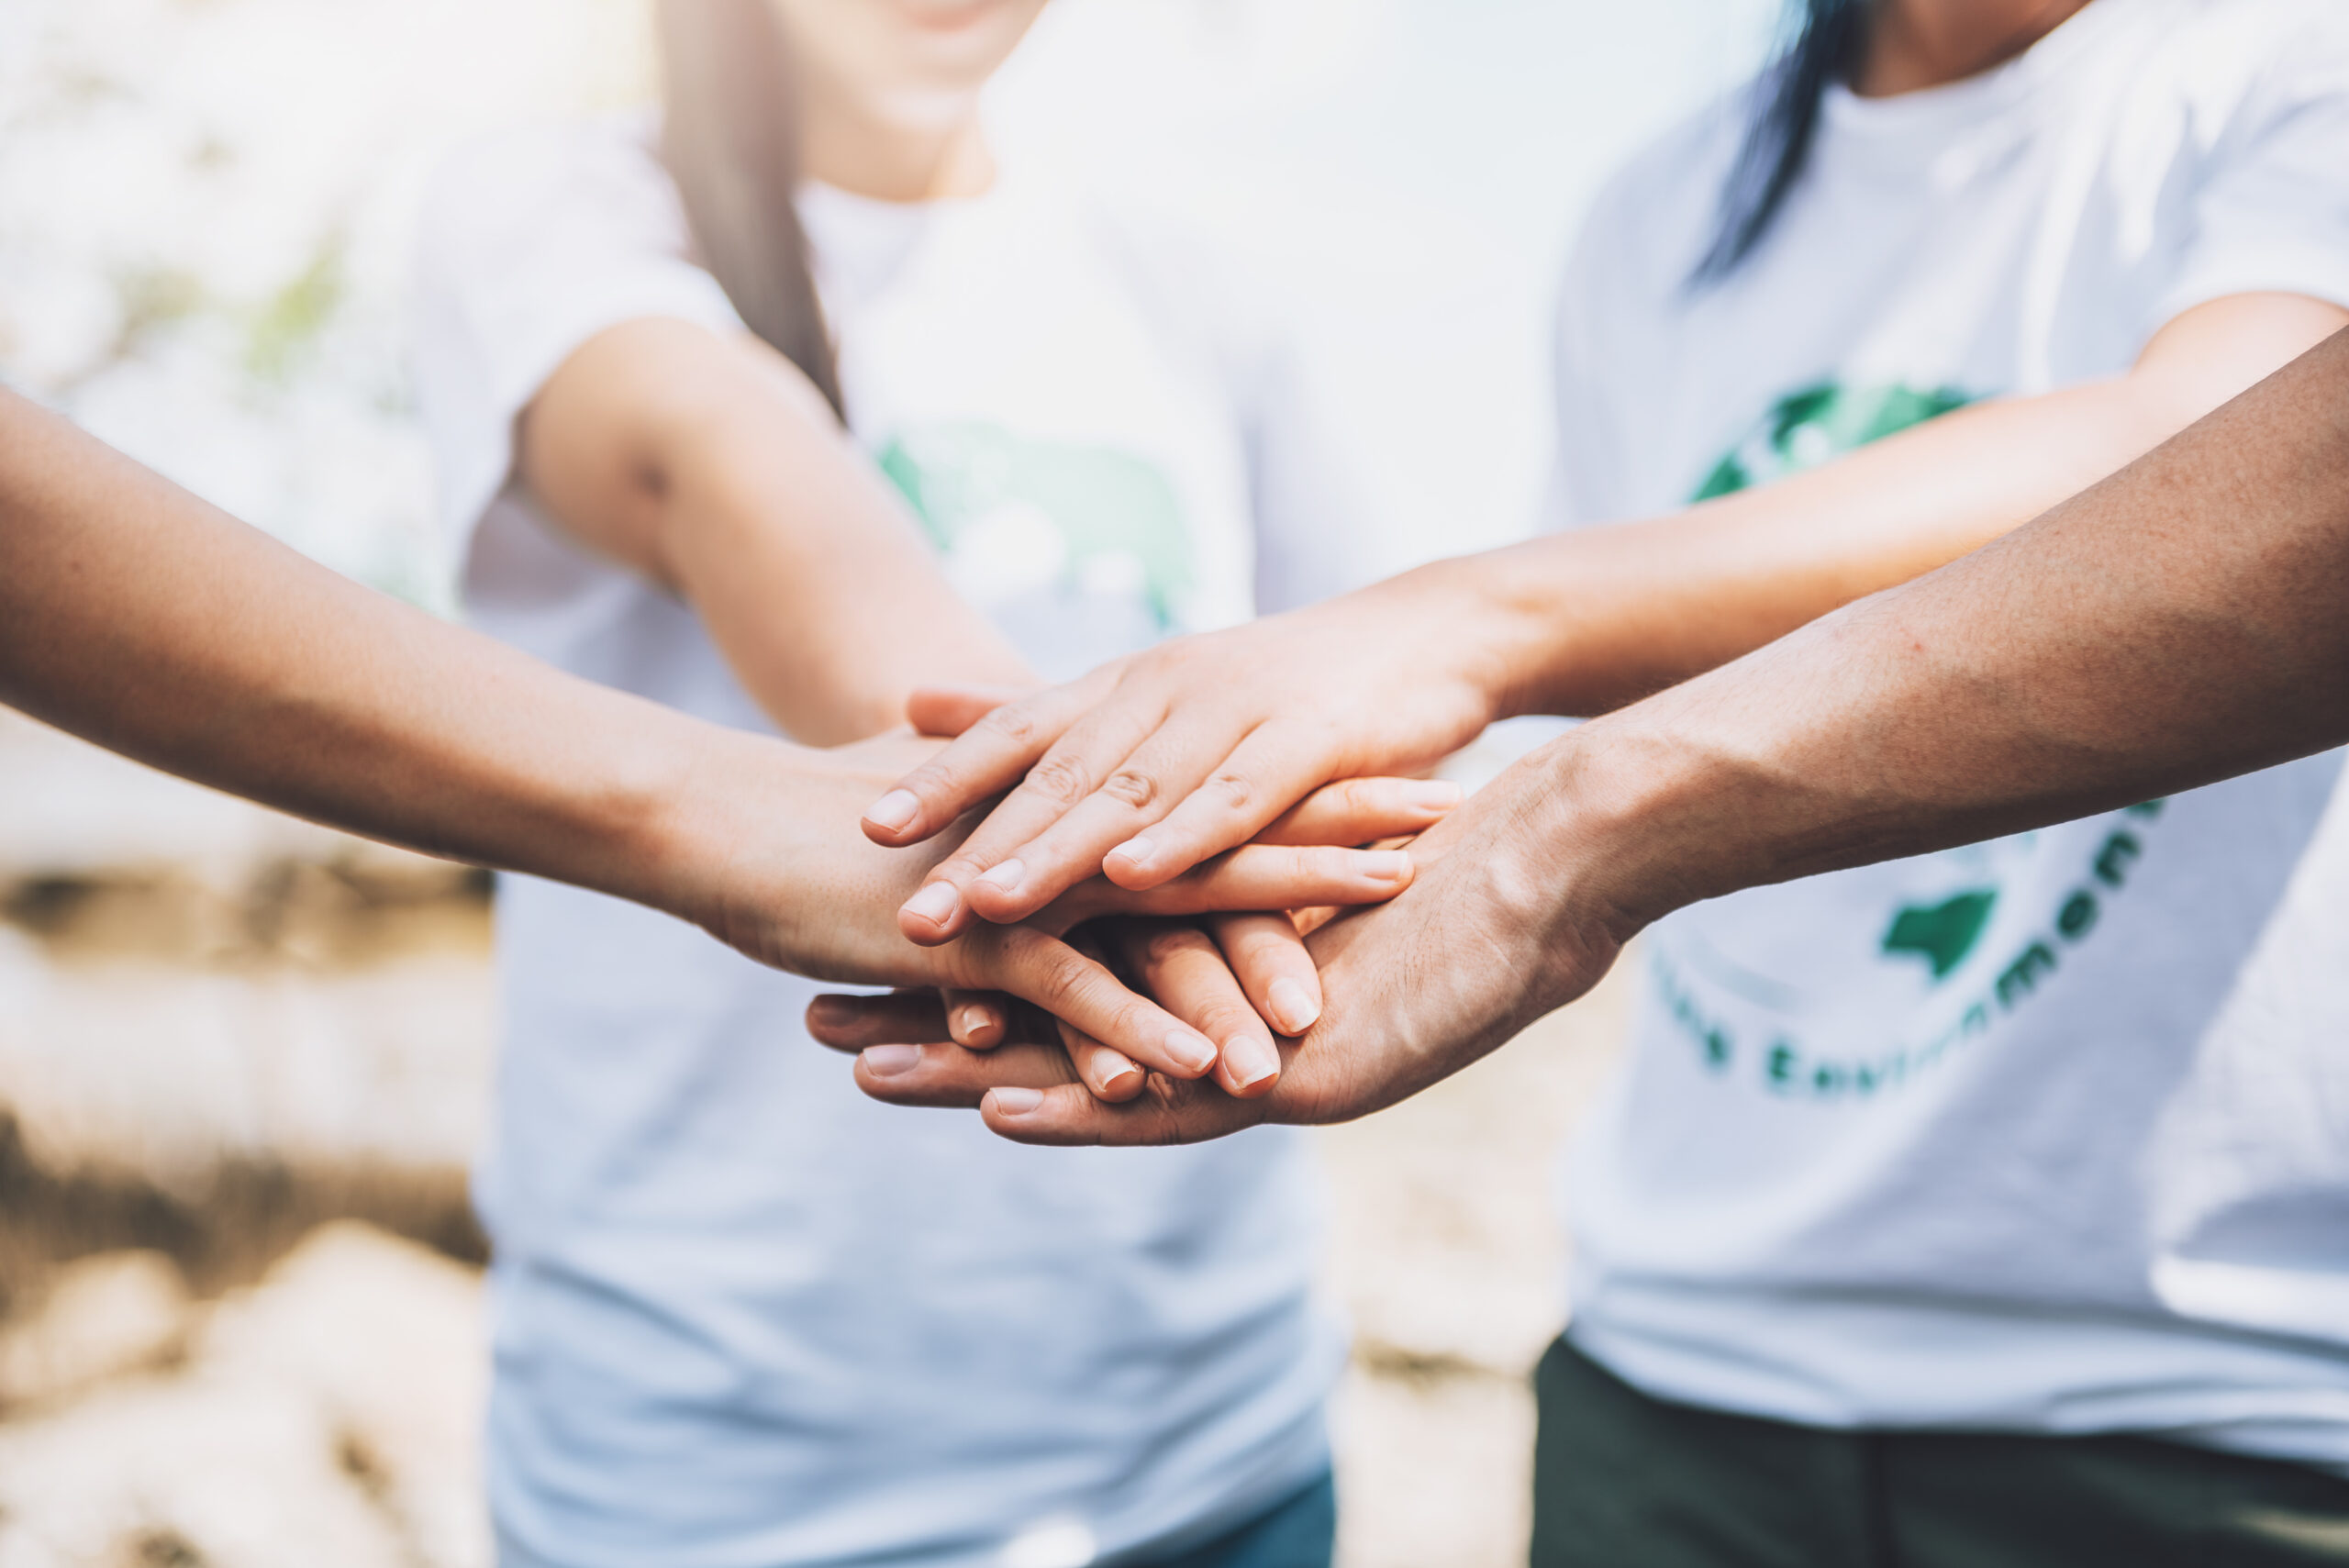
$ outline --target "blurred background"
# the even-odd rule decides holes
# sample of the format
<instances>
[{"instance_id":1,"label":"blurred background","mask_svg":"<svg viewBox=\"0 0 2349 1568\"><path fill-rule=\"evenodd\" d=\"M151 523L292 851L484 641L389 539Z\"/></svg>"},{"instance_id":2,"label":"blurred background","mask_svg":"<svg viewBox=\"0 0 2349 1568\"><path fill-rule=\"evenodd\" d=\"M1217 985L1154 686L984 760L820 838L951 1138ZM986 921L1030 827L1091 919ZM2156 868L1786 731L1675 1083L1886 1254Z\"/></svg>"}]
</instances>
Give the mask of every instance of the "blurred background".
<instances>
[{"instance_id":1,"label":"blurred background","mask_svg":"<svg viewBox=\"0 0 2349 1568\"><path fill-rule=\"evenodd\" d=\"M281 819L102 756L0 709L0 1564L486 1565L474 1462L482 1243L465 1205L463 1167L481 1126L493 1028L486 878ZM415 210L432 170L485 130L643 101L653 77L640 0L0 0L0 379L342 572L447 614L448 571L429 540L429 463L413 416L403 352ZM1547 307L1580 207L1617 158L1759 59L1776 11L1762 0L1056 0L992 105L1000 142L1108 177L1212 233L1295 331L1308 387L1373 505L1360 523L1363 579L1522 533L1542 484ZM1330 1278L1355 1321L1355 1361L1338 1418L1349 1568L1483 1568L1522 1560L1532 1410L1522 1379L1562 1315L1551 1170L1556 1147L1608 1063L1622 1013L1617 985L1405 1108L1321 1136L1340 1216Z\"/></svg>"}]
</instances>

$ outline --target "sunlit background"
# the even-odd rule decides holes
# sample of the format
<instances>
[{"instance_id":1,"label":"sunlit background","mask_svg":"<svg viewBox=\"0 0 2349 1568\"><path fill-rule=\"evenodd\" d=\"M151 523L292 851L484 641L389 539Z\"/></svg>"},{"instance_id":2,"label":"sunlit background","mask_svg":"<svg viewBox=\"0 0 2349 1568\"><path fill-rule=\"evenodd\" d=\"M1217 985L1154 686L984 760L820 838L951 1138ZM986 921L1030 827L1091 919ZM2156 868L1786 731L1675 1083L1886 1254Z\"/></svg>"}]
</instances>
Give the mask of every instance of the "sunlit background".
<instances>
[{"instance_id":1,"label":"sunlit background","mask_svg":"<svg viewBox=\"0 0 2349 1568\"><path fill-rule=\"evenodd\" d=\"M283 821L128 767L0 713L0 1564L486 1564L471 1454L480 1303L461 1168L478 1129L491 1031L485 885L468 874ZM429 472L403 362L413 217L431 170L487 129L640 102L652 77L639 0L0 0L0 378L339 570L445 613L448 573L429 544ZM1365 497L1356 566L1363 580L1522 532L1542 482L1547 306L1580 207L1616 159L1757 59L1776 10L1764 0L1057 0L992 105L1007 156L1051 159L1165 207L1214 238L1292 330L1310 391ZM1550 1154L1611 1050L1619 1010L1607 995L1409 1107L1323 1138L1340 1207L1332 1281L1354 1315L1358 1353L1339 1418L1346 1563L1471 1568L1521 1560L1531 1411L1521 1380L1560 1315Z\"/></svg>"}]
</instances>

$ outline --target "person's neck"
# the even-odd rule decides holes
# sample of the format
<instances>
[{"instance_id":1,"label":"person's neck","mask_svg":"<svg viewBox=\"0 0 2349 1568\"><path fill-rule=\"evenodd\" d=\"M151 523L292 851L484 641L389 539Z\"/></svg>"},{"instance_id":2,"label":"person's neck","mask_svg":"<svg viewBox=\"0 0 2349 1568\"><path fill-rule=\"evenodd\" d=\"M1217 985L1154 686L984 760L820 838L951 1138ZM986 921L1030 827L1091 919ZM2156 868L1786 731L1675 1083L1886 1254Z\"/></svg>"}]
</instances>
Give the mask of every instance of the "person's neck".
<instances>
[{"instance_id":1,"label":"person's neck","mask_svg":"<svg viewBox=\"0 0 2349 1568\"><path fill-rule=\"evenodd\" d=\"M2091 0L1879 0L1869 18L1867 44L1853 84L1855 92L1865 97L1889 96L1949 83L1987 71L2020 55L2082 9Z\"/></svg>"},{"instance_id":2,"label":"person's neck","mask_svg":"<svg viewBox=\"0 0 2349 1568\"><path fill-rule=\"evenodd\" d=\"M974 195L984 193L994 182L995 164L975 115L941 129L884 123L840 106L822 106L810 117L802 151L802 169L808 177L849 193L880 201L911 203Z\"/></svg>"}]
</instances>

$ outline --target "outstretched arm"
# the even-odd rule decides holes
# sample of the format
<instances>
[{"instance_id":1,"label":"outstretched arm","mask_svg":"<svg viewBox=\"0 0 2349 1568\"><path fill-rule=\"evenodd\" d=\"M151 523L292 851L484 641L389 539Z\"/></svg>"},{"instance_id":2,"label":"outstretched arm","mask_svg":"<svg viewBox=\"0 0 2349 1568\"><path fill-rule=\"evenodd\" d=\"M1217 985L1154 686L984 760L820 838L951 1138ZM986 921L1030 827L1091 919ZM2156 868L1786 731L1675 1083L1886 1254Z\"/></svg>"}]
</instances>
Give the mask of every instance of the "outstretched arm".
<instances>
[{"instance_id":1,"label":"outstretched arm","mask_svg":"<svg viewBox=\"0 0 2349 1568\"><path fill-rule=\"evenodd\" d=\"M1586 992L1636 930L1675 907L1740 889L2038 826L2270 765L2349 740L2349 339L2343 332L2121 473L2015 533L1918 581L1853 606L1730 665L1584 727L1522 761L1414 847L1424 862L1413 886L1389 906L1341 919L1315 939L1330 1005L1268 1097L1245 1104L1171 1082L1127 1106L1106 1106L1055 1078L1042 1052L981 1062L947 1044L884 1054L858 1069L868 1093L910 1103L974 1104L985 1090L990 1126L1040 1142L1159 1141L1212 1137L1257 1119L1338 1120L1387 1106L1501 1045L1531 1019ZM823 1030L844 1047L878 1043L884 1021L835 1004Z\"/></svg>"},{"instance_id":2,"label":"outstretched arm","mask_svg":"<svg viewBox=\"0 0 2349 1568\"><path fill-rule=\"evenodd\" d=\"M904 929L917 940L952 936L971 917L1018 919L1075 879L1102 871L1125 886L1146 887L1246 835L1305 789L1345 773L1393 772L1433 760L1510 713L1602 713L1749 651L1855 597L1906 580L1993 539L2140 455L2347 323L2349 311L2299 295L2244 294L2187 311L2157 334L2130 373L2104 383L1966 409L1789 479L1661 518L1553 536L1485 555L1444 562L1323 606L1153 651L1112 670L993 712L870 811L866 828L880 843L909 843L994 793L1019 784L937 875L955 890L907 911ZM917 706L942 727L970 718L943 693Z\"/></svg>"},{"instance_id":3,"label":"outstretched arm","mask_svg":"<svg viewBox=\"0 0 2349 1568\"><path fill-rule=\"evenodd\" d=\"M694 720L662 706L579 680L345 580L188 495L21 398L0 392L0 701L150 764L294 813L429 852L562 880L649 904L703 925L759 961L840 981L1003 990L1049 1008L1094 1038L1159 1067L1203 1071L1216 1048L1180 1020L1201 1010L1171 990L1162 1009L1057 937L1080 917L1109 910L1180 915L1390 895L1408 873L1399 857L1260 845L1142 901L1097 883L1036 925L974 933L978 940L927 951L898 935L893 911L947 846L884 851L855 831L854 813L911 755L902 742L883 753L819 753ZM1394 806L1331 798L1297 840L1308 845L1397 830Z\"/></svg>"},{"instance_id":4,"label":"outstretched arm","mask_svg":"<svg viewBox=\"0 0 2349 1568\"><path fill-rule=\"evenodd\" d=\"M348 581L199 500L21 397L0 393L0 699L53 725L164 770L315 819L440 855L554 877L675 908L655 851L707 729L650 703L564 676L512 651Z\"/></svg>"}]
</instances>

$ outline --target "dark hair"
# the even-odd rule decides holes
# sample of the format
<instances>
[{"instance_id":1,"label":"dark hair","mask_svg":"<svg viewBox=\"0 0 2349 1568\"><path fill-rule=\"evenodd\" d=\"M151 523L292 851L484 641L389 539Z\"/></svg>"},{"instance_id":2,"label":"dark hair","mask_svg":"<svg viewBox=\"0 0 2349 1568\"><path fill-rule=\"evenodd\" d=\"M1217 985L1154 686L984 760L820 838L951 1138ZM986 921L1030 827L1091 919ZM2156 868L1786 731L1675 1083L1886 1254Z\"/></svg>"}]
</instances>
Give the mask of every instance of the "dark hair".
<instances>
[{"instance_id":1,"label":"dark hair","mask_svg":"<svg viewBox=\"0 0 2349 1568\"><path fill-rule=\"evenodd\" d=\"M1722 191L1714 239L1691 276L1698 286L1726 279L1751 256L1769 230L1801 176L1811 150L1826 89L1855 70L1865 39L1868 0L1794 0L1798 19L1788 44L1753 85L1751 123Z\"/></svg>"},{"instance_id":2,"label":"dark hair","mask_svg":"<svg viewBox=\"0 0 2349 1568\"><path fill-rule=\"evenodd\" d=\"M796 206L802 134L790 41L769 0L661 0L658 11L664 95L663 158L677 185L699 256L752 332L795 362L839 414L842 409L835 352L814 282L807 240Z\"/></svg>"}]
</instances>

